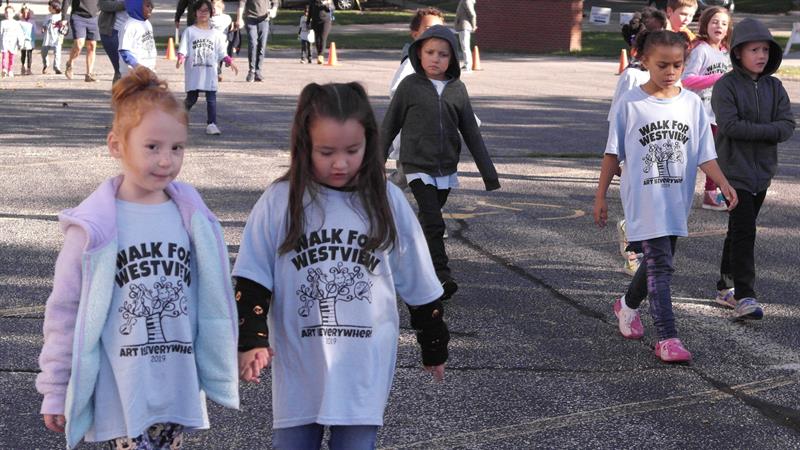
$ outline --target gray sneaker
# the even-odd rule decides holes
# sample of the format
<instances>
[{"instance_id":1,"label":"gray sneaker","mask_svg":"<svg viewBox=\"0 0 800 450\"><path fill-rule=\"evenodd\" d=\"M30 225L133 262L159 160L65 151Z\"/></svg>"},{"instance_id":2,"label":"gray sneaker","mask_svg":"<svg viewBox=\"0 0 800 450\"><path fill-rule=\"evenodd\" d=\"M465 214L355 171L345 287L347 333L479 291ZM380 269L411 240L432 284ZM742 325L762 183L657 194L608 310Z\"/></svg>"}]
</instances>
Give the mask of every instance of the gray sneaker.
<instances>
[{"instance_id":1,"label":"gray sneaker","mask_svg":"<svg viewBox=\"0 0 800 450\"><path fill-rule=\"evenodd\" d=\"M759 320L763 318L763 310L755 298L747 297L739 300L735 308L735 313L737 318L742 319Z\"/></svg>"},{"instance_id":2,"label":"gray sneaker","mask_svg":"<svg viewBox=\"0 0 800 450\"><path fill-rule=\"evenodd\" d=\"M248 72L248 73L246 77L246 82L253 82L255 76L253 72Z\"/></svg>"}]
</instances>

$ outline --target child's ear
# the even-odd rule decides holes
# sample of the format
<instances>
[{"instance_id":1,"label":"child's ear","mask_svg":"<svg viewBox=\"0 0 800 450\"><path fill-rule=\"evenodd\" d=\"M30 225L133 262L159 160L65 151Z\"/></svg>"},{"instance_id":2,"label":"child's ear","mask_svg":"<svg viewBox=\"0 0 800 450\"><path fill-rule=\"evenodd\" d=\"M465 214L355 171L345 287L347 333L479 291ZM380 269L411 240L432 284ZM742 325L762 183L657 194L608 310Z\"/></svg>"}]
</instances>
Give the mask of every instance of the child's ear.
<instances>
[{"instance_id":1,"label":"child's ear","mask_svg":"<svg viewBox=\"0 0 800 450\"><path fill-rule=\"evenodd\" d=\"M122 148L121 143L112 130L107 137L107 143L110 155L117 159L122 159Z\"/></svg>"},{"instance_id":2,"label":"child's ear","mask_svg":"<svg viewBox=\"0 0 800 450\"><path fill-rule=\"evenodd\" d=\"M672 8L668 7L666 9L666 16L669 18L674 12L674 10Z\"/></svg>"}]
</instances>

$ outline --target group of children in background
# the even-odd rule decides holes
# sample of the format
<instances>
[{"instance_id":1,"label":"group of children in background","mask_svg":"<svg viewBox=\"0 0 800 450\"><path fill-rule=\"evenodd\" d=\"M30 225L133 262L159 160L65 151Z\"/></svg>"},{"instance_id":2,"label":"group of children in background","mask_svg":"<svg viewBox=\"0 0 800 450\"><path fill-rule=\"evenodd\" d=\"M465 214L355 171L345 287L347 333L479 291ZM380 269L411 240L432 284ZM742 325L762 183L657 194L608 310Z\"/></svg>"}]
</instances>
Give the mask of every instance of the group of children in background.
<instances>
[{"instance_id":1,"label":"group of children in background","mask_svg":"<svg viewBox=\"0 0 800 450\"><path fill-rule=\"evenodd\" d=\"M730 11L721 7L709 7L701 14L697 36L687 28L698 8L696 0L669 0L665 15L648 7L623 28L623 36L632 49L633 60L619 80L609 115L609 134L594 206L594 217L599 226L605 226L608 217L605 196L614 175L620 175L620 191L625 219L617 223L626 270L633 278L625 294L616 300L613 307L622 336L637 340L645 335L637 308L647 296L658 338L654 353L664 362L687 362L692 356L679 339L672 310L670 288L677 236L688 236L687 221L692 204L697 166L706 174L702 208L729 212L728 229L724 242L715 302L733 309L738 319L762 319L763 311L754 291L756 219L777 166L777 144L791 138L795 125L787 93L774 76L782 60L781 49L762 22L745 18L734 28Z\"/></svg>"},{"instance_id":2,"label":"group of children in background","mask_svg":"<svg viewBox=\"0 0 800 450\"><path fill-rule=\"evenodd\" d=\"M193 187L177 181L187 141L188 110L204 90L211 117L219 61L227 63L224 41L211 28L214 4L201 0L194 5L197 22L183 33L178 65L187 65L187 101L182 105L150 68L134 67L112 90L113 125L107 139L110 154L120 161L122 175L107 180L80 205L59 215L65 236L45 312L44 341L36 384L44 399L41 410L47 429L65 433L70 449L82 440L108 442L112 448L180 448L185 432L209 427L205 398L232 409L240 406L237 381L258 382L261 371L272 364L273 448L319 448L327 435L330 448L374 449L393 378L399 333L398 296L406 303L425 369L437 380L443 380L450 336L444 317L445 303L457 290L444 246L442 208L458 181L457 170L463 137L489 191L500 188L498 176L486 149L460 73L455 36L442 25L443 15L433 8L419 9L412 22L413 37L393 82L394 92L382 124L378 126L365 91L359 83L307 85L300 94L292 125L289 169L266 189L249 214L232 272L220 224ZM691 45L686 34L664 30L661 15L649 12L635 36L634 68L649 75L615 99L594 207L594 220L603 227L609 218L605 195L615 174L619 174L629 250L644 255L625 294L614 303L619 329L625 338L639 339L645 334L637 308L647 296L657 333L656 356L666 362L685 362L692 358L678 337L669 294L677 236L687 236L697 166L719 187L730 215L716 300L734 308L739 318L760 319L763 314L753 292L755 221L777 164L777 143L789 139L795 127L787 94L773 74L781 62L781 52L764 25L749 18L739 24L730 41L733 70L719 77L712 71L724 66L713 52L723 47L731 15L717 10L701 27L699 37L708 47L686 80L697 90L710 88L711 117L702 98L679 86ZM417 218L399 187L386 180L384 164L393 140L401 131L398 158L419 210ZM680 9L687 0L671 0L672 15ZM717 123L716 149L711 124Z\"/></svg>"}]
</instances>

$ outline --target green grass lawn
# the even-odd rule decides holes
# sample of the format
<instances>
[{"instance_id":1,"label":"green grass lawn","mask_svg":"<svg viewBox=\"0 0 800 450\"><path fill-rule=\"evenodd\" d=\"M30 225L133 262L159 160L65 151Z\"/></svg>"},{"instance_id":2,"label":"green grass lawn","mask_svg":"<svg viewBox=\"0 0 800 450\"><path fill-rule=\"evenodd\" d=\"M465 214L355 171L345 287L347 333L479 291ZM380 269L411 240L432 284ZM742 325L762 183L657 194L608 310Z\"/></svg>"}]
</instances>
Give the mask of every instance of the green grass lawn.
<instances>
[{"instance_id":1,"label":"green grass lawn","mask_svg":"<svg viewBox=\"0 0 800 450\"><path fill-rule=\"evenodd\" d=\"M363 14L359 14L358 11L351 10L341 11L336 11L334 26L339 25L370 24L375 24L398 23L406 24L410 23L413 11L411 10L372 10L366 9ZM297 25L302 14L302 10L279 10L278 14L274 21L275 24L282 25ZM452 23L455 18L455 14L445 14L446 23Z\"/></svg>"},{"instance_id":2,"label":"green grass lawn","mask_svg":"<svg viewBox=\"0 0 800 450\"><path fill-rule=\"evenodd\" d=\"M386 33L367 33L359 35L345 34L340 35L332 34L329 38L328 42L335 42L337 50L360 49L396 49L399 55L400 50L409 39L408 33L402 32L388 32ZM270 49L297 49L299 54L300 43L297 39L296 35L281 35L277 34L272 36L268 45Z\"/></svg>"},{"instance_id":3,"label":"green grass lawn","mask_svg":"<svg viewBox=\"0 0 800 450\"><path fill-rule=\"evenodd\" d=\"M792 9L792 0L736 0L735 4L736 6L735 12L743 12L765 14L780 13L784 13Z\"/></svg>"}]
</instances>

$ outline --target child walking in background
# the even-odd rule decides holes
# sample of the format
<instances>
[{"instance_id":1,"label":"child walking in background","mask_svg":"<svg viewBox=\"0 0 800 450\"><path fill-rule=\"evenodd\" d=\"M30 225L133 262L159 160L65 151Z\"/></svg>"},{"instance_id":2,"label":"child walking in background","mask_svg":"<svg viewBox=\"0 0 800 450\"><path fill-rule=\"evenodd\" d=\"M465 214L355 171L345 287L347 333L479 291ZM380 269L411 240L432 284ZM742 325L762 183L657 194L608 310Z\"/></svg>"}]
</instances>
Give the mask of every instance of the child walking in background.
<instances>
[{"instance_id":1,"label":"child walking in background","mask_svg":"<svg viewBox=\"0 0 800 450\"><path fill-rule=\"evenodd\" d=\"M14 8L8 4L4 10L4 14L5 20L0 21L0 77L14 77L13 68L16 51L22 46L24 39L23 33L18 21L14 19Z\"/></svg>"},{"instance_id":2,"label":"child walking in background","mask_svg":"<svg viewBox=\"0 0 800 450\"><path fill-rule=\"evenodd\" d=\"M308 62L311 65L311 45L315 39L314 31L310 28L309 19L309 6L306 5L304 13L300 18L298 33L298 38L301 43L301 48L300 63Z\"/></svg>"},{"instance_id":3,"label":"child walking in background","mask_svg":"<svg viewBox=\"0 0 800 450\"><path fill-rule=\"evenodd\" d=\"M325 426L330 426L329 449L373 450L393 379L399 333L397 295L406 302L421 350L423 366L441 382L448 355L449 332L443 319L442 290L436 278L420 226L401 190L385 179L377 126L365 89L357 83L306 86L301 93L293 123L290 166L287 173L267 188L252 210L246 224L234 270L240 329L239 363L241 380L257 382L261 370L272 362L273 444L274 449L320 449Z\"/></svg>"},{"instance_id":4,"label":"child walking in background","mask_svg":"<svg viewBox=\"0 0 800 450\"><path fill-rule=\"evenodd\" d=\"M737 202L736 194L717 165L708 117L698 96L675 86L683 70L689 44L683 35L667 31L639 33L636 48L643 65L650 73L650 81L630 91L621 98L609 128L609 135L594 204L594 220L602 228L607 222L606 193L619 164L624 163L620 184L620 194L626 219L627 238L642 249L644 257L625 294L613 304L621 334L626 338L639 339L645 333L637 310L642 301L649 295L651 313L657 333L656 356L664 362L685 362L691 360L691 353L687 351L678 337L672 310L670 286L673 270L673 258L677 236L688 236L687 220L692 203L697 167L713 178L734 208Z\"/></svg>"},{"instance_id":5,"label":"child walking in background","mask_svg":"<svg viewBox=\"0 0 800 450\"><path fill-rule=\"evenodd\" d=\"M210 27L210 20L213 9L211 0L198 0L189 7L195 11L196 23L185 29L182 36L178 52L176 68L180 68L185 62L185 88L187 95L185 102L185 106L188 112L197 101L200 93L204 92L207 106L207 118L206 135L217 135L222 134L216 123L216 95L218 88L217 66L222 61L238 75L238 68L230 57L226 55L227 44L223 35L217 30Z\"/></svg>"},{"instance_id":6,"label":"child walking in background","mask_svg":"<svg viewBox=\"0 0 800 450\"><path fill-rule=\"evenodd\" d=\"M122 61L120 65L120 72L123 77L133 68L141 65L155 71L157 54L152 25L148 20L153 10L153 0L125 0L125 6L128 17L119 36L119 54Z\"/></svg>"},{"instance_id":7,"label":"child walking in background","mask_svg":"<svg viewBox=\"0 0 800 450\"><path fill-rule=\"evenodd\" d=\"M410 187L418 205L419 216L437 275L444 289L443 300L451 298L458 288L450 269L443 239L445 227L442 211L451 189L458 186L457 167L460 158L461 142L459 131L474 159L488 191L501 188L498 177L479 130L466 88L460 78L460 70L456 52L457 46L453 32L441 25L434 25L423 33L409 48L409 58L416 73L403 79L391 101L383 121L381 134L384 157L388 156L392 141L402 128L400 159Z\"/></svg>"},{"instance_id":8,"label":"child walking in background","mask_svg":"<svg viewBox=\"0 0 800 450\"><path fill-rule=\"evenodd\" d=\"M665 29L667 24L666 15L660 10L650 7L644 7L641 12L637 12L629 23L621 27L624 40L631 48L631 57L629 65L620 75L612 100L607 119L610 123L615 115L615 108L620 98L629 91L649 81L649 73L642 65L635 48L636 37L640 33L647 31L657 31ZM620 252L623 259L623 272L632 277L637 271L643 256L641 252L631 247L626 236L625 218L617 221L617 229Z\"/></svg>"},{"instance_id":9,"label":"child walking in background","mask_svg":"<svg viewBox=\"0 0 800 450\"><path fill-rule=\"evenodd\" d=\"M48 4L48 10L49 14L43 25L42 30L43 38L41 51L43 67L42 74L47 74L49 65L48 62L48 56L49 52L53 51L53 60L52 65L53 69L56 74L61 74L61 56L62 44L66 29L62 28L61 17L61 2L57 0L51 0Z\"/></svg>"},{"instance_id":10,"label":"child walking in background","mask_svg":"<svg viewBox=\"0 0 800 450\"><path fill-rule=\"evenodd\" d=\"M412 40L416 40L419 36L429 28L435 25L444 25L444 15L439 9L432 7L418 8L410 23L410 33ZM408 50L411 43L406 43L403 47L401 53L401 62L393 77L390 87L389 96L390 100L394 95L401 81L415 72L408 57ZM399 160L401 133L399 133L392 142L392 147L388 158L396 161L396 170L390 174L389 179L403 189L407 188L408 184L402 169L402 164Z\"/></svg>"},{"instance_id":11,"label":"child walking in background","mask_svg":"<svg viewBox=\"0 0 800 450\"><path fill-rule=\"evenodd\" d=\"M213 14L210 20L210 27L219 33L223 36L224 47L223 50L227 51L228 45L228 33L231 28L232 20L231 16L225 13L223 0L215 0L213 7ZM221 60L217 67L218 82L223 81L222 72L223 63ZM232 52L227 52L227 56L231 57L233 56Z\"/></svg>"},{"instance_id":12,"label":"child walking in background","mask_svg":"<svg viewBox=\"0 0 800 450\"><path fill-rule=\"evenodd\" d=\"M690 45L695 41L696 36L689 28L690 25L698 8L697 0L669 0L667 4L666 13L668 20L667 30L684 34Z\"/></svg>"},{"instance_id":13,"label":"child walking in background","mask_svg":"<svg viewBox=\"0 0 800 450\"><path fill-rule=\"evenodd\" d=\"M35 47L35 42L36 24L33 18L33 11L24 3L20 10L19 17L19 24L22 29L23 41L20 54L21 56L21 75L32 75L31 67L33 51Z\"/></svg>"},{"instance_id":14,"label":"child walking in background","mask_svg":"<svg viewBox=\"0 0 800 450\"><path fill-rule=\"evenodd\" d=\"M698 33L696 43L689 56L681 84L686 88L698 94L703 101L703 105L710 118L713 133L716 134L716 122L711 105L711 96L714 83L732 68L729 54L730 38L733 27L733 22L730 14L727 9L720 7L712 7L705 10L700 17ZM711 178L706 176L702 205L703 209L719 211L727 211L727 206L724 198Z\"/></svg>"},{"instance_id":15,"label":"child walking in background","mask_svg":"<svg viewBox=\"0 0 800 450\"><path fill-rule=\"evenodd\" d=\"M754 252L756 233L756 221L772 179L776 175L778 160L777 144L790 139L796 126L789 97L781 82L773 76L782 63L782 51L765 25L748 17L739 23L733 33L731 45L733 71L727 73L714 85L711 102L718 126L716 141L720 167L735 189L740 203L729 215L727 236L724 241L716 302L735 309L736 316L745 319L761 319L764 315L754 290L755 274Z\"/></svg>"},{"instance_id":16,"label":"child walking in background","mask_svg":"<svg viewBox=\"0 0 800 450\"><path fill-rule=\"evenodd\" d=\"M205 397L228 408L239 408L236 353L237 323L226 248L220 224L192 186L174 181L180 172L187 138L187 115L182 104L169 92L166 83L142 66L117 82L112 91L113 124L107 139L110 154L121 162L122 175L106 180L76 208L65 210L59 216L65 240L56 263L52 291L46 305L44 321L44 344L39 360L41 371L36 380L36 388L44 397L41 409L47 429L66 433L67 447L74 448L82 438L89 442L107 442L109 448L180 448L183 432L208 427Z\"/></svg>"}]
</instances>

